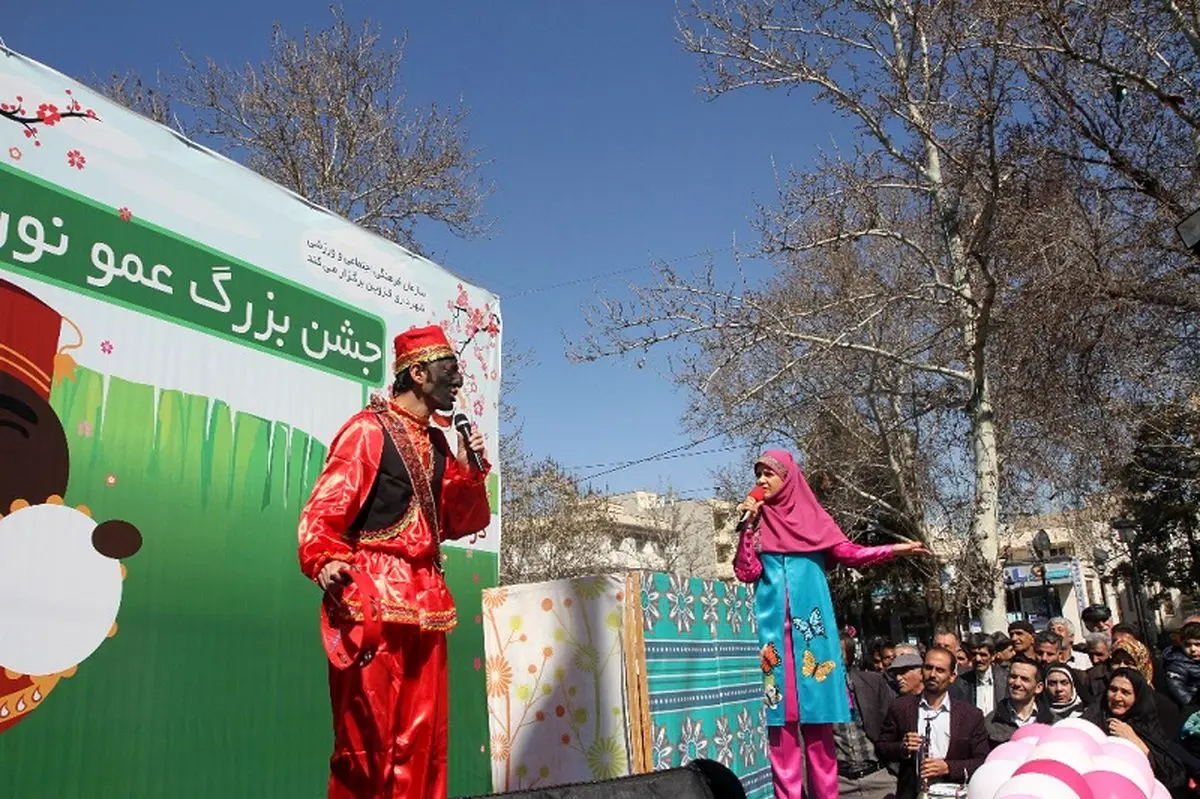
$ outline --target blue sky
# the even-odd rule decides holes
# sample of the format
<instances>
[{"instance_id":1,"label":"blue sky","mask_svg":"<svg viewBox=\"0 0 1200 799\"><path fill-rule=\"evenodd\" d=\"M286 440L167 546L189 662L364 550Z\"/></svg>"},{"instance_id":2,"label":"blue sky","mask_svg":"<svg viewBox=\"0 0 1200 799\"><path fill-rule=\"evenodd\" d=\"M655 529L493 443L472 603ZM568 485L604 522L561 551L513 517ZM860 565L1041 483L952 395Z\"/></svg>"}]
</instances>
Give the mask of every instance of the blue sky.
<instances>
[{"instance_id":1,"label":"blue sky","mask_svg":"<svg viewBox=\"0 0 1200 799\"><path fill-rule=\"evenodd\" d=\"M464 101L471 108L470 137L490 161L484 176L497 187L485 210L495 224L489 238L465 242L439 230L424 231L424 241L446 268L501 295L507 345L531 351L534 361L511 398L523 416L527 449L573 467L626 462L686 444L698 438L679 424L686 397L667 378L663 358L652 356L641 370L630 359L571 365L564 350L587 333L582 312L600 296L626 297L630 281L648 281L657 259L697 268L705 261L692 255L712 250L720 268L731 269L730 245L753 246L755 204L774 201L776 169L804 165L846 125L799 94L744 92L712 100L699 93L700 64L679 46L674 3L657 0L612 0L600 4L529 0L497 2L347 2L349 18L371 17L388 36L408 36L406 82L414 103ZM80 79L133 68L147 75L180 68L178 49L231 65L265 57L273 21L293 32L329 24L328 3L309 0L210 0L204 3L46 1L17 5L5 14L0 33L9 47ZM707 493L714 468L744 461L737 451L653 461L598 478L596 488L615 490L675 488L696 497ZM626 273L552 289L556 284L632 268ZM694 448L708 451L730 442L718 440Z\"/></svg>"}]
</instances>

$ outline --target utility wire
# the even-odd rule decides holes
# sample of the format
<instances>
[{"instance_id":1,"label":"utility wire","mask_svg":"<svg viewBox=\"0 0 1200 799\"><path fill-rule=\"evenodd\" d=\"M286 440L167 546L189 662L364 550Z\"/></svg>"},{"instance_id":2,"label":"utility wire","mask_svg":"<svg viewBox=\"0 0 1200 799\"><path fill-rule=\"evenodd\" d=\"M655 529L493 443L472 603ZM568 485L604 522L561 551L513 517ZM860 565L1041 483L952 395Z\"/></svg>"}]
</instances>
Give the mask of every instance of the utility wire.
<instances>
[{"instance_id":1,"label":"utility wire","mask_svg":"<svg viewBox=\"0 0 1200 799\"><path fill-rule=\"evenodd\" d=\"M738 444L721 447L712 448L690 452L681 452L669 455L665 455L657 460L668 460L680 458L699 456L742 449L743 445ZM616 461L603 463L562 467L569 471L578 471L590 469L600 469L628 464L630 461Z\"/></svg>"},{"instance_id":2,"label":"utility wire","mask_svg":"<svg viewBox=\"0 0 1200 799\"><path fill-rule=\"evenodd\" d=\"M655 262L596 274L579 278L508 293L500 292L501 297L514 298L601 280L614 276L651 269L657 266ZM678 262L687 261L700 257L734 251L731 246L717 249L710 249L673 259L672 262Z\"/></svg>"},{"instance_id":3,"label":"utility wire","mask_svg":"<svg viewBox=\"0 0 1200 799\"><path fill-rule=\"evenodd\" d=\"M638 465L649 462L662 459L683 452L701 444L729 434L730 431L721 431L704 438L677 447L623 463L601 471L579 478L582 483Z\"/></svg>"}]
</instances>

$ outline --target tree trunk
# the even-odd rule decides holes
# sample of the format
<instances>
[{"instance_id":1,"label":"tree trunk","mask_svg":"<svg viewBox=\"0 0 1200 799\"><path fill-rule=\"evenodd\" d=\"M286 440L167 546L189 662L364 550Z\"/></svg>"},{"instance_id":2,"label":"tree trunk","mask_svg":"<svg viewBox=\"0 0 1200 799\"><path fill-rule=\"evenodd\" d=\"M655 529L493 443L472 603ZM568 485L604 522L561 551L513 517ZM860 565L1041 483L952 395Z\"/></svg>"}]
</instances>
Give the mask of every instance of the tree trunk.
<instances>
[{"instance_id":1,"label":"tree trunk","mask_svg":"<svg viewBox=\"0 0 1200 799\"><path fill-rule=\"evenodd\" d=\"M986 379L977 388L975 397L969 410L971 420L976 492L975 509L971 529L972 540L978 545L985 561L990 564L998 563L999 517L999 464L994 417L991 403L989 383ZM994 579L991 602L980 608L980 618L985 632L1007 631L1006 602L1002 579Z\"/></svg>"}]
</instances>

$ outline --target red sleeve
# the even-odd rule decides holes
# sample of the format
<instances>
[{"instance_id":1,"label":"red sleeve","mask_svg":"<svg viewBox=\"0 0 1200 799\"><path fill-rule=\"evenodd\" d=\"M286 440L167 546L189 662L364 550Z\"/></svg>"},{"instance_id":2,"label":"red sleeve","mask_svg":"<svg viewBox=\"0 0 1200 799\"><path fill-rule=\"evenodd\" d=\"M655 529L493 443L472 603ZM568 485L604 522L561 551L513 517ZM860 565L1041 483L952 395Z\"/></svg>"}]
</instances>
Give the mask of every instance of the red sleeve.
<instances>
[{"instance_id":1,"label":"red sleeve","mask_svg":"<svg viewBox=\"0 0 1200 799\"><path fill-rule=\"evenodd\" d=\"M861 568L877 565L891 560L894 556L894 545L888 545L869 547L862 546L849 541L844 541L827 550L829 565L841 565L851 568Z\"/></svg>"},{"instance_id":2,"label":"red sleeve","mask_svg":"<svg viewBox=\"0 0 1200 799\"><path fill-rule=\"evenodd\" d=\"M332 443L323 469L316 481L311 495L300 516L298 533L300 569L310 579L314 579L323 567L332 560L352 561L355 549L345 538L345 534L365 503L377 475L383 448L383 430L374 414L360 413L348 421L337 434Z\"/></svg>"},{"instance_id":3,"label":"red sleeve","mask_svg":"<svg viewBox=\"0 0 1200 799\"><path fill-rule=\"evenodd\" d=\"M484 530L491 522L491 511L486 485L487 476L491 468L490 464L484 463L484 472L480 473L469 467L462 466L454 456L446 457L446 464L441 493L441 536L443 540L458 539Z\"/></svg>"}]
</instances>

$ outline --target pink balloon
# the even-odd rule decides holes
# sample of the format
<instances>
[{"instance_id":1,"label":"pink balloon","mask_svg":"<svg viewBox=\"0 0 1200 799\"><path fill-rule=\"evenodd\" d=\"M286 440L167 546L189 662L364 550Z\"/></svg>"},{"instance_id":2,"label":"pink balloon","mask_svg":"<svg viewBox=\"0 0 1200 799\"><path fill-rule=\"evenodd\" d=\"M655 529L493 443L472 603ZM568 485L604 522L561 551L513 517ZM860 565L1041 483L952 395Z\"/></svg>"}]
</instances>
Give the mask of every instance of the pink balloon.
<instances>
[{"instance_id":1,"label":"pink balloon","mask_svg":"<svg viewBox=\"0 0 1200 799\"><path fill-rule=\"evenodd\" d=\"M1020 728L1014 732L1011 738L1012 741L1019 741L1029 739L1037 740L1048 731L1051 729L1051 726L1043 723L1035 723Z\"/></svg>"},{"instance_id":2,"label":"pink balloon","mask_svg":"<svg viewBox=\"0 0 1200 799\"><path fill-rule=\"evenodd\" d=\"M1032 740L1010 741L1002 744L991 751L987 758L987 763L996 760L1014 761L1020 763L1024 762L1029 754L1036 747L1036 742Z\"/></svg>"},{"instance_id":3,"label":"pink balloon","mask_svg":"<svg viewBox=\"0 0 1200 799\"><path fill-rule=\"evenodd\" d=\"M1096 743L1100 744L1104 743L1107 737L1106 733L1094 724L1081 718L1068 718L1057 722L1053 725L1057 729L1075 729L1083 732L1093 739Z\"/></svg>"},{"instance_id":4,"label":"pink balloon","mask_svg":"<svg viewBox=\"0 0 1200 799\"><path fill-rule=\"evenodd\" d=\"M1092 765L1083 773L1102 772L1109 772L1124 777L1137 787L1140 793L1137 799L1146 799L1152 795L1154 781L1153 776L1147 777L1145 772L1138 766L1123 759L1105 754L1092 758Z\"/></svg>"},{"instance_id":5,"label":"pink balloon","mask_svg":"<svg viewBox=\"0 0 1200 799\"><path fill-rule=\"evenodd\" d=\"M1083 776L1066 764L1053 760L1037 759L1039 760L1030 760L1023 764L1015 771L1013 777L1028 773L1046 775L1062 782L1081 799L1094 799L1093 793Z\"/></svg>"},{"instance_id":6,"label":"pink balloon","mask_svg":"<svg viewBox=\"0 0 1200 799\"><path fill-rule=\"evenodd\" d=\"M1144 786L1153 786L1155 780L1152 767L1146 755L1141 752L1133 743L1123 739L1118 739L1122 742L1117 743L1115 739L1111 739L1104 746L1103 754L1108 757L1116 758L1135 767L1145 780Z\"/></svg>"},{"instance_id":7,"label":"pink balloon","mask_svg":"<svg viewBox=\"0 0 1200 799\"><path fill-rule=\"evenodd\" d=\"M1095 771L1083 776L1092 792L1093 799L1147 799L1146 795L1136 783L1124 776L1111 772Z\"/></svg>"},{"instance_id":8,"label":"pink balloon","mask_svg":"<svg viewBox=\"0 0 1200 799\"><path fill-rule=\"evenodd\" d=\"M1072 794L1066 784L1056 778L1040 773L1017 774L1002 784L995 794L993 799L1009 799L1014 796L1029 795L1048 797L1055 799L1076 799L1076 795ZM1089 794L1089 799L1095 799L1094 794Z\"/></svg>"},{"instance_id":9,"label":"pink balloon","mask_svg":"<svg viewBox=\"0 0 1200 799\"><path fill-rule=\"evenodd\" d=\"M1038 740L1038 746L1049 743L1064 743L1081 748L1091 756L1101 754L1102 745L1097 742L1093 737L1083 730L1071 727L1060 727L1055 725L1041 735Z\"/></svg>"}]
</instances>

